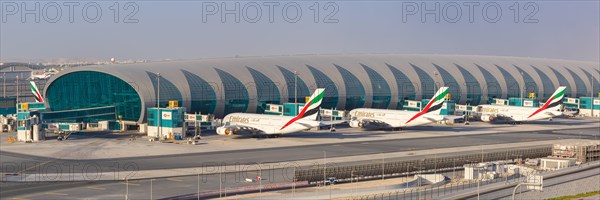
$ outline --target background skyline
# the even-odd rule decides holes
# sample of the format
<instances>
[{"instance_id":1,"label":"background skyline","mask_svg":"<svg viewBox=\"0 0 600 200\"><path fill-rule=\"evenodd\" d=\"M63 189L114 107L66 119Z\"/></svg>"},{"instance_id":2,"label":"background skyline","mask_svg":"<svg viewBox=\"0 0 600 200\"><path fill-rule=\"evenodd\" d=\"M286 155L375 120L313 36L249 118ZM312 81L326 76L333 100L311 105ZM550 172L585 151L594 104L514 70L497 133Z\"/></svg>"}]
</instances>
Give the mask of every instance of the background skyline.
<instances>
[{"instance_id":1,"label":"background skyline","mask_svg":"<svg viewBox=\"0 0 600 200\"><path fill-rule=\"evenodd\" d=\"M330 3L323 1L288 1L276 2L254 1L139 1L131 3L112 1L84 1L73 7L74 14L69 16L69 8L62 2L40 1L3 1L1 10L0 61L51 61L68 60L107 61L113 57L119 60L152 60L247 56L303 54L351 54L372 53L484 55L530 57L589 61L600 62L600 1L540 1L531 3L518 1L475 2L455 1L374 1L337 1ZM233 14L221 15L222 8L233 9L237 2L240 6L238 11L239 23ZM19 13L25 9L34 9L39 2L39 23L35 22L36 15ZM422 15L423 6L429 10L434 9L437 2L439 6L435 14ZM266 4L273 5L272 24ZM301 10L301 18L296 18L296 10ZM469 16L470 8L466 5L472 5L473 16ZM257 15L256 5L261 9L261 15ZM102 15L96 15L95 10L100 10ZM115 10L120 12L115 20Z\"/></svg>"}]
</instances>

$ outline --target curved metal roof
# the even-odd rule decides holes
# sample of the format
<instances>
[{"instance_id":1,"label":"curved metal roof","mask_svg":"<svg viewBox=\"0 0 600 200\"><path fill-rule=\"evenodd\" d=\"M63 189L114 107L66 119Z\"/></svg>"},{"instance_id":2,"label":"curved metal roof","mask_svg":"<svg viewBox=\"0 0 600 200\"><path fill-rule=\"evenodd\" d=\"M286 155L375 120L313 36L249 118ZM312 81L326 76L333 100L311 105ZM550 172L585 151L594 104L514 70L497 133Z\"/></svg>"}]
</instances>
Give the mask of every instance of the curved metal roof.
<instances>
[{"instance_id":1,"label":"curved metal roof","mask_svg":"<svg viewBox=\"0 0 600 200\"><path fill-rule=\"evenodd\" d=\"M255 112L257 89L255 81L247 67L254 69L268 77L277 85L283 102L287 101L288 94L286 81L282 73L276 66L285 68L292 72L297 71L299 76L311 90L317 87L315 79L307 66L313 67L324 73L335 83L340 97L345 97L347 92L341 73L336 69L336 65L349 71L360 80L366 92L365 107L370 107L372 103L372 87L370 79L362 65L367 66L377 72L388 84L392 95L389 108L394 108L398 100L396 78L387 65L397 68L409 78L415 87L416 98L421 97L423 93L422 89L430 86L421 85L418 75L412 65L421 69L437 83L443 83L440 74L434 64L442 68L459 82L461 94L460 103L467 102L466 94L469 90L462 73L457 66L464 68L477 80L483 90L482 95L487 96L485 88L487 82L483 74L476 66L480 66L495 76L499 82L504 99L506 97L507 85L503 76L498 67L503 68L519 82L524 81L519 69L531 76L537 86L539 95L553 92L544 90L542 78L533 67L537 68L548 76L555 87L559 86L559 80L551 68L562 74L567 80L571 89L571 96L576 96L576 79L566 69L567 67L583 80L588 94L592 93L591 88L592 84L585 72L592 74L599 82L600 72L599 63L577 61L531 58L490 56L452 55L382 55L312 55L222 58L125 64L87 66L68 69L61 72L50 79L44 91L48 91L53 81L66 74L81 71L95 71L111 74L129 83L138 93L142 100L143 107L156 105L155 89L148 73L159 73L179 90L183 99L182 105L189 108L191 104L191 96L200 94L191 94L190 86L182 70L188 71L207 81L215 91L218 102L224 100L224 87L223 82L215 69L228 73L239 80L247 88L250 99L246 112ZM217 103L215 111L216 116L223 116L224 103ZM346 98L338 98L338 108L344 108ZM140 121L144 120L141 114Z\"/></svg>"}]
</instances>

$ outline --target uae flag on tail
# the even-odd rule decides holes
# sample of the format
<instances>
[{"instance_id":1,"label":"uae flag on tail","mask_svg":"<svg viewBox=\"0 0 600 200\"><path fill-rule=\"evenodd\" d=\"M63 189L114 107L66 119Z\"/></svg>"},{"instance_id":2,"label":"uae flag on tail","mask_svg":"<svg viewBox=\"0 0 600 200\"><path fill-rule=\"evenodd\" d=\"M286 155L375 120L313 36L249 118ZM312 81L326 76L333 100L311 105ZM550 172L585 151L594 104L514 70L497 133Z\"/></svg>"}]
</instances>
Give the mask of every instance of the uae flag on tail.
<instances>
[{"instance_id":1,"label":"uae flag on tail","mask_svg":"<svg viewBox=\"0 0 600 200\"><path fill-rule=\"evenodd\" d=\"M30 81L30 87L33 94L36 100L36 102L44 102L44 101L34 81Z\"/></svg>"}]
</instances>

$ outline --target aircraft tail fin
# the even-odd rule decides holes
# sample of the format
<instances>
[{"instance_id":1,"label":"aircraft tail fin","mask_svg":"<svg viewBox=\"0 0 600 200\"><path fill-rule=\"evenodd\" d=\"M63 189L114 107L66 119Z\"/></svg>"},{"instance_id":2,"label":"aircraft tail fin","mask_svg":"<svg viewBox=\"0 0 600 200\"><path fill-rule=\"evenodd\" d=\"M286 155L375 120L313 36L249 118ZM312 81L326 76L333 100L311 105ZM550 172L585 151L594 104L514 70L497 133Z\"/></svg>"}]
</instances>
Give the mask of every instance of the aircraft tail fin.
<instances>
[{"instance_id":1,"label":"aircraft tail fin","mask_svg":"<svg viewBox=\"0 0 600 200\"><path fill-rule=\"evenodd\" d=\"M407 124L413 120L424 114L429 113L434 113L439 114L441 110L443 104L448 93L448 87L441 87L435 94L426 106L419 112L409 119L406 123Z\"/></svg>"},{"instance_id":2,"label":"aircraft tail fin","mask_svg":"<svg viewBox=\"0 0 600 200\"><path fill-rule=\"evenodd\" d=\"M551 108L554 108L561 105L563 100L564 100L566 88L565 86L560 86L553 94L544 104L543 106L538 109L527 118L529 118L544 110Z\"/></svg>"},{"instance_id":3,"label":"aircraft tail fin","mask_svg":"<svg viewBox=\"0 0 600 200\"><path fill-rule=\"evenodd\" d=\"M566 87L564 86L560 86L553 94L548 100L549 101L545 103L551 102L550 103L548 106L548 108L553 108L561 105L565 97Z\"/></svg>"},{"instance_id":4,"label":"aircraft tail fin","mask_svg":"<svg viewBox=\"0 0 600 200\"><path fill-rule=\"evenodd\" d=\"M34 81L30 81L30 86L32 93L33 93L36 100L36 102L44 102L44 101Z\"/></svg>"},{"instance_id":5,"label":"aircraft tail fin","mask_svg":"<svg viewBox=\"0 0 600 200\"><path fill-rule=\"evenodd\" d=\"M324 94L324 88L319 88L314 91L314 92L304 106L302 110L298 113L297 117L299 118L312 120L316 120Z\"/></svg>"},{"instance_id":6,"label":"aircraft tail fin","mask_svg":"<svg viewBox=\"0 0 600 200\"><path fill-rule=\"evenodd\" d=\"M279 130L283 129L298 120L301 119L316 120L318 115L319 110L323 99L324 93L324 88L320 88L316 89L297 116L296 116L289 121L283 126Z\"/></svg>"},{"instance_id":7,"label":"aircraft tail fin","mask_svg":"<svg viewBox=\"0 0 600 200\"><path fill-rule=\"evenodd\" d=\"M446 101L446 97L448 93L448 87L441 87L430 100L430 102L433 102L430 106L428 102L428 104L424 110L427 109L426 113L439 114L440 114L443 103Z\"/></svg>"}]
</instances>

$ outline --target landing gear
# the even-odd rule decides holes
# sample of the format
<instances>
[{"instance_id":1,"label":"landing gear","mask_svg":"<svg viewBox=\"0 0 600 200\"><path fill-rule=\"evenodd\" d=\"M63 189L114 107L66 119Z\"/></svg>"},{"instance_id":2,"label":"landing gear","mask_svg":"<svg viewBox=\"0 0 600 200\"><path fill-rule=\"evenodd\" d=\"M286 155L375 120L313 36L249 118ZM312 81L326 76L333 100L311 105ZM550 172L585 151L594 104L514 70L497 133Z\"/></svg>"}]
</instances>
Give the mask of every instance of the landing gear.
<instances>
[{"instance_id":1,"label":"landing gear","mask_svg":"<svg viewBox=\"0 0 600 200\"><path fill-rule=\"evenodd\" d=\"M253 134L253 137L256 138L277 138L281 137L281 134Z\"/></svg>"},{"instance_id":2,"label":"landing gear","mask_svg":"<svg viewBox=\"0 0 600 200\"><path fill-rule=\"evenodd\" d=\"M392 131L400 131L403 129L401 128L397 127L399 128L392 128Z\"/></svg>"}]
</instances>

